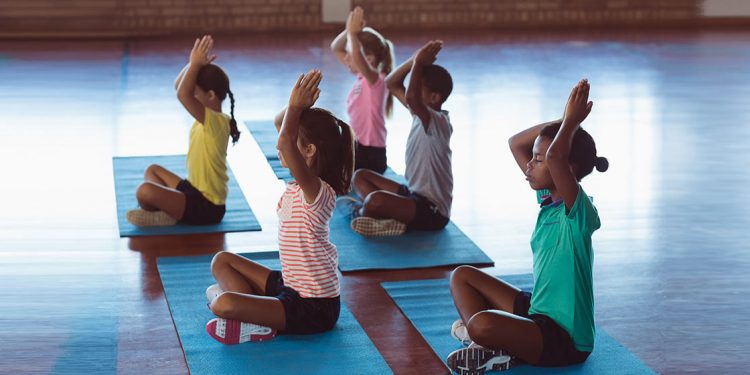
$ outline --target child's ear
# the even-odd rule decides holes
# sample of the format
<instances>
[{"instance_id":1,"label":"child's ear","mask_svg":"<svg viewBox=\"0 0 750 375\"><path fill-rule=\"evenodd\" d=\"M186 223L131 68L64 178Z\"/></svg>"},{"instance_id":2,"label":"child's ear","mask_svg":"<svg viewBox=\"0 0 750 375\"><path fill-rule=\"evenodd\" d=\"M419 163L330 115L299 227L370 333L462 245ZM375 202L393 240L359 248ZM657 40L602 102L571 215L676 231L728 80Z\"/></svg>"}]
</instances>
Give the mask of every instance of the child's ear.
<instances>
[{"instance_id":1,"label":"child's ear","mask_svg":"<svg viewBox=\"0 0 750 375\"><path fill-rule=\"evenodd\" d=\"M209 100L213 100L217 98L217 97L214 91L213 90L209 90L207 93L208 98Z\"/></svg>"},{"instance_id":2,"label":"child's ear","mask_svg":"<svg viewBox=\"0 0 750 375\"><path fill-rule=\"evenodd\" d=\"M432 92L430 95L429 100L430 98L430 104L434 106L434 105L438 105L440 104L442 99L440 94Z\"/></svg>"},{"instance_id":3,"label":"child's ear","mask_svg":"<svg viewBox=\"0 0 750 375\"><path fill-rule=\"evenodd\" d=\"M367 54L365 57L370 66L376 69L377 69L377 65L376 58L374 54Z\"/></svg>"},{"instance_id":4,"label":"child's ear","mask_svg":"<svg viewBox=\"0 0 750 375\"><path fill-rule=\"evenodd\" d=\"M313 144L308 144L305 148L305 158L312 158L316 153L317 149L315 145Z\"/></svg>"}]
</instances>

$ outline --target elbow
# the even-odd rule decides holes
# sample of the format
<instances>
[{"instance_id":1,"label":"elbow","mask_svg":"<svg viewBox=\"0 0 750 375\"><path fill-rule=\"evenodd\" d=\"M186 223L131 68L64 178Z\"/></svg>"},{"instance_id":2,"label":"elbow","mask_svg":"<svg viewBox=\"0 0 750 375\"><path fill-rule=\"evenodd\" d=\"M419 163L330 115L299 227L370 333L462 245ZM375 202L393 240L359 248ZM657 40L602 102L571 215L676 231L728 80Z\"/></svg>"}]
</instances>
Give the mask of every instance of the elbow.
<instances>
[{"instance_id":1,"label":"elbow","mask_svg":"<svg viewBox=\"0 0 750 375\"><path fill-rule=\"evenodd\" d=\"M405 98L407 105L411 107L416 106L421 104L421 97L415 94L408 91L407 90L405 97Z\"/></svg>"},{"instance_id":2,"label":"elbow","mask_svg":"<svg viewBox=\"0 0 750 375\"><path fill-rule=\"evenodd\" d=\"M277 149L282 152L289 149L291 147L296 143L296 140L294 140L290 137L282 132L282 133L279 134L277 142Z\"/></svg>"},{"instance_id":3,"label":"elbow","mask_svg":"<svg viewBox=\"0 0 750 375\"><path fill-rule=\"evenodd\" d=\"M561 152L557 149L550 147L547 151L545 155L545 159L548 163L559 164L566 163L569 155L567 153Z\"/></svg>"}]
</instances>

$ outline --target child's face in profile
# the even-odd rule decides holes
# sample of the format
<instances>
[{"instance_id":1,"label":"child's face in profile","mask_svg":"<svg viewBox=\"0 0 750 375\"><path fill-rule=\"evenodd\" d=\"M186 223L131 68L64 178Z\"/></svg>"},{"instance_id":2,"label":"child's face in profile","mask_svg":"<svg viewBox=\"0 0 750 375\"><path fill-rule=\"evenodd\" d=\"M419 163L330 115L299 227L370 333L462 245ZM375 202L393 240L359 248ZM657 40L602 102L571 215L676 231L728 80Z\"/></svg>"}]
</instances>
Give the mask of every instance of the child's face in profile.
<instances>
[{"instance_id":1,"label":"child's face in profile","mask_svg":"<svg viewBox=\"0 0 750 375\"><path fill-rule=\"evenodd\" d=\"M546 137L537 137L534 143L532 151L532 159L527 163L527 167L525 172L527 181L528 181L532 189L537 190L548 189L555 186L549 171L547 168L545 159L547 150L552 142L552 140Z\"/></svg>"}]
</instances>

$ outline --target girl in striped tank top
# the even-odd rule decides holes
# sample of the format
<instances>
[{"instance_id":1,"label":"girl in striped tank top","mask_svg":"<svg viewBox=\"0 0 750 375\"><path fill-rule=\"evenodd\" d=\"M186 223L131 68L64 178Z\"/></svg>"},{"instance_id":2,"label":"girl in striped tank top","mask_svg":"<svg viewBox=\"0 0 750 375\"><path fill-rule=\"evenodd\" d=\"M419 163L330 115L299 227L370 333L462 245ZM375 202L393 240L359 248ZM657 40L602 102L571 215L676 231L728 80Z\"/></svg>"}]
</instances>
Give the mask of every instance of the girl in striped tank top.
<instances>
[{"instance_id":1,"label":"girl in striped tank top","mask_svg":"<svg viewBox=\"0 0 750 375\"><path fill-rule=\"evenodd\" d=\"M277 206L279 221L279 251L282 268L280 273L241 256L227 252L218 253L212 261L211 270L218 283L206 289L210 310L219 317L208 322L206 329L213 338L224 344L236 344L248 341L261 341L273 338L278 331L295 334L321 333L335 327L340 311L339 280L336 271L338 260L336 247L329 240L329 221L334 210L336 195L349 192L354 161L354 142L350 127L326 110L312 107L320 93L318 86L323 76L318 69L300 76L294 86L281 126L277 146L283 166L289 168L295 180L289 183Z\"/></svg>"}]
</instances>

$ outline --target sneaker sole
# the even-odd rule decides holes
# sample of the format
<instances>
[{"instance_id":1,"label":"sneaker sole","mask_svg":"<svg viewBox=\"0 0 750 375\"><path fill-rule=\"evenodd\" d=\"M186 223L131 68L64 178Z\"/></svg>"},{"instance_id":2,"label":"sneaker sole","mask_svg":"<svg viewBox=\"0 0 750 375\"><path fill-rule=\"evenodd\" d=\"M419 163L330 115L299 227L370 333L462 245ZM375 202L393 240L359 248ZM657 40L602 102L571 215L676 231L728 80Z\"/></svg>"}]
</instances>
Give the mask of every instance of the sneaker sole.
<instances>
[{"instance_id":1,"label":"sneaker sole","mask_svg":"<svg viewBox=\"0 0 750 375\"><path fill-rule=\"evenodd\" d=\"M489 371L500 371L507 370L513 367L514 363L513 358L503 351L491 351L475 348L459 349L450 354L447 360L450 369L460 375L482 375Z\"/></svg>"},{"instance_id":2,"label":"sneaker sole","mask_svg":"<svg viewBox=\"0 0 750 375\"><path fill-rule=\"evenodd\" d=\"M270 340L276 336L275 332L271 330L266 334L253 334L244 340L240 336L240 328L242 323L239 321L230 319L226 319L225 333L225 337L221 337L216 334L216 330L218 319L216 318L208 322L206 326L206 330L209 335L217 341L226 345L234 345L246 342L261 342Z\"/></svg>"},{"instance_id":3,"label":"sneaker sole","mask_svg":"<svg viewBox=\"0 0 750 375\"><path fill-rule=\"evenodd\" d=\"M396 220L390 219L377 219L369 217L359 217L351 220L351 228L356 232L364 236L395 236L402 235L406 230L406 225Z\"/></svg>"}]
</instances>

